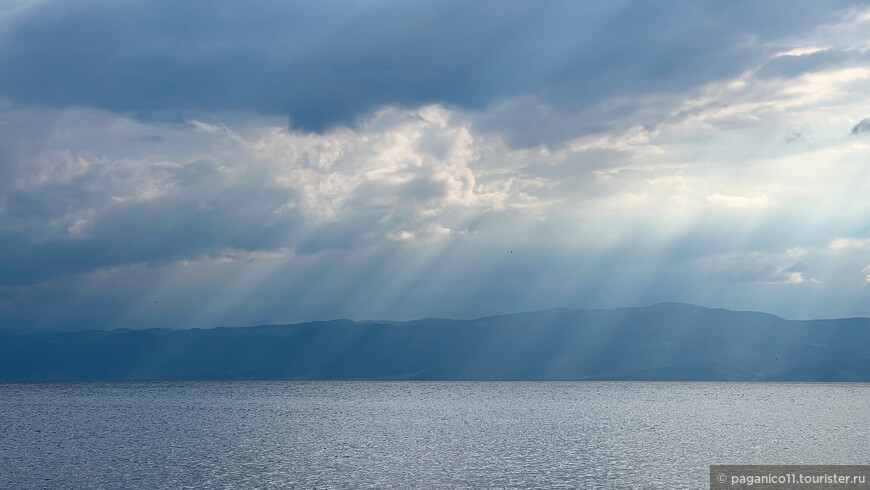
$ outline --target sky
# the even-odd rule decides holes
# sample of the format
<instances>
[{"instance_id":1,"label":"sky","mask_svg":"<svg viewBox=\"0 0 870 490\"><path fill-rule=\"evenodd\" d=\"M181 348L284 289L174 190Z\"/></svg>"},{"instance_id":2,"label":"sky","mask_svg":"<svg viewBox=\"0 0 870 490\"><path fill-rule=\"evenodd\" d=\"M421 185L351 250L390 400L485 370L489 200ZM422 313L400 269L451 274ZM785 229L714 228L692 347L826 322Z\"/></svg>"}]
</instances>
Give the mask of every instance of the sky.
<instances>
[{"instance_id":1,"label":"sky","mask_svg":"<svg viewBox=\"0 0 870 490\"><path fill-rule=\"evenodd\" d=\"M610 308L672 301L776 314L791 319L870 316L870 2L644 1L568 2L352 0L348 1L0 0L0 331L29 331L267 324L343 318L403 320L431 317L465 318L551 308Z\"/></svg>"}]
</instances>

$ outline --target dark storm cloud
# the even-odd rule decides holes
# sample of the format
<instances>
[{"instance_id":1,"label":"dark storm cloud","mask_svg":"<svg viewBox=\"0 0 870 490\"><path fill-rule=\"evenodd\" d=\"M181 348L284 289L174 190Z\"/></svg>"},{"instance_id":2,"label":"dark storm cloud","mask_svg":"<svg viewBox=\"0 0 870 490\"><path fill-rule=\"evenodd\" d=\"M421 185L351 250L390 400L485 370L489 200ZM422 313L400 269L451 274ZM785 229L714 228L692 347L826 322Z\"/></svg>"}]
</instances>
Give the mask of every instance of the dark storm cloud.
<instances>
[{"instance_id":1,"label":"dark storm cloud","mask_svg":"<svg viewBox=\"0 0 870 490\"><path fill-rule=\"evenodd\" d=\"M82 105L162 117L183 111L245 110L289 116L294 125L315 130L352 121L356 116L386 104L417 105L436 102L474 110L504 98L531 94L556 110L576 111L607 97L651 91L675 91L741 72L763 56L761 42L804 30L837 14L829 3L791 2L786 12L778 4L755 2L609 2L600 4L493 2L260 2L252 4L220 1L41 2L6 14L0 21L0 96L16 103L61 107Z\"/></svg>"}]
</instances>

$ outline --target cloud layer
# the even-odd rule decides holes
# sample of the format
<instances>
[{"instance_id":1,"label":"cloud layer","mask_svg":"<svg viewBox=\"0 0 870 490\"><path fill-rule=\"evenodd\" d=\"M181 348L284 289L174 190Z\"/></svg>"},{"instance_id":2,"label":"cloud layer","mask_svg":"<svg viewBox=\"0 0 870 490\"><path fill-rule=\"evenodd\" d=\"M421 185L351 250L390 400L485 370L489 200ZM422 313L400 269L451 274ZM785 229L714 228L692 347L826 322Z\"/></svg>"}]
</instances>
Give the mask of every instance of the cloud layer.
<instances>
[{"instance_id":1,"label":"cloud layer","mask_svg":"<svg viewBox=\"0 0 870 490\"><path fill-rule=\"evenodd\" d=\"M793 2L790 15L758 2L577 5L572 3L476 3L469 9L457 3L264 3L254 9L221 2L35 2L6 3L0 10L0 326L11 329L211 326L335 318L463 317L556 306L603 307L677 301L768 311L791 317L870 315L865 304L870 213L865 196L870 174L864 126L870 111L870 14L864 3Z\"/></svg>"},{"instance_id":2,"label":"cloud layer","mask_svg":"<svg viewBox=\"0 0 870 490\"><path fill-rule=\"evenodd\" d=\"M287 115L295 126L317 130L348 123L385 105L413 107L435 103L475 110L522 96L530 96L549 109L566 116L599 104L602 99L641 97L652 92L676 93L755 68L785 37L805 32L818 23L834 20L850 3L790 2L788 15L782 15L780 6L755 2L710 2L642 4L624 1L595 6L561 2L544 3L436 1L423 5L404 2L260 2L256 8L228 1L162 1L92 2L35 1L18 4L4 12L0 21L0 91L17 103L64 107L79 105L172 118L192 112L234 110ZM829 50L808 55L781 57L766 69L773 74L795 74L848 58L844 52Z\"/></svg>"}]
</instances>

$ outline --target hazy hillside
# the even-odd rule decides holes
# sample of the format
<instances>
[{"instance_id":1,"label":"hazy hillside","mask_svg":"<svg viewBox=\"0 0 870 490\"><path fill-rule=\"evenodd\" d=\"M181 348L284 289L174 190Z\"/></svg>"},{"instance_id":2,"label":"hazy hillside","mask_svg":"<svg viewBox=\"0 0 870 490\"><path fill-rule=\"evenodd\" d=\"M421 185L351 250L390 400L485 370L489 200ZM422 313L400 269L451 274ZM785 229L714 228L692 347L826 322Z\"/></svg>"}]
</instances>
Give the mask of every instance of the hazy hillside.
<instances>
[{"instance_id":1,"label":"hazy hillside","mask_svg":"<svg viewBox=\"0 0 870 490\"><path fill-rule=\"evenodd\" d=\"M0 335L0 380L137 379L395 379L568 380L573 379L688 380L870 381L870 318L792 322L768 314L711 309L683 304L661 304L649 307L608 310L554 310L463 320L430 319L406 322L355 322L347 320L271 326L182 330L153 329Z\"/></svg>"}]
</instances>

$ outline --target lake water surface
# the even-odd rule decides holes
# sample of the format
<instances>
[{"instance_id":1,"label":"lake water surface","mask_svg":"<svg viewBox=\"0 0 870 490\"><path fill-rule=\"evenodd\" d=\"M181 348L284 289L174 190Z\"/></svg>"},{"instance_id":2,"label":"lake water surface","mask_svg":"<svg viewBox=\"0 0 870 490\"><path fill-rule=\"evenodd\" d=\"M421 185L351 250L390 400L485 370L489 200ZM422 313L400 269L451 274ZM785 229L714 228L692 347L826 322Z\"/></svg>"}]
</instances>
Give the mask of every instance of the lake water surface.
<instances>
[{"instance_id":1,"label":"lake water surface","mask_svg":"<svg viewBox=\"0 0 870 490\"><path fill-rule=\"evenodd\" d=\"M863 384L671 383L659 382L248 382L129 382L0 384L0 488L263 487L425 487L708 488L709 464L870 464L870 386Z\"/></svg>"}]
</instances>

